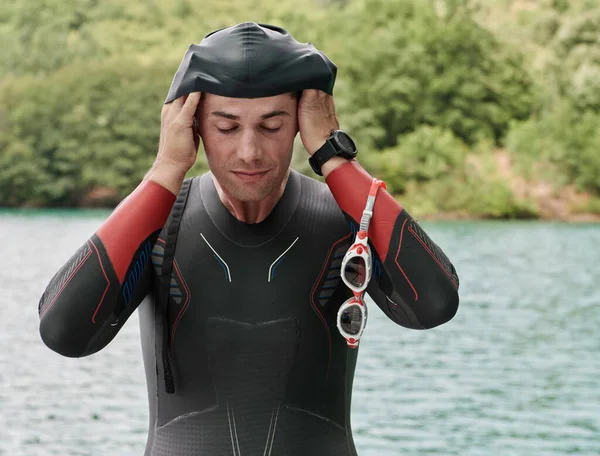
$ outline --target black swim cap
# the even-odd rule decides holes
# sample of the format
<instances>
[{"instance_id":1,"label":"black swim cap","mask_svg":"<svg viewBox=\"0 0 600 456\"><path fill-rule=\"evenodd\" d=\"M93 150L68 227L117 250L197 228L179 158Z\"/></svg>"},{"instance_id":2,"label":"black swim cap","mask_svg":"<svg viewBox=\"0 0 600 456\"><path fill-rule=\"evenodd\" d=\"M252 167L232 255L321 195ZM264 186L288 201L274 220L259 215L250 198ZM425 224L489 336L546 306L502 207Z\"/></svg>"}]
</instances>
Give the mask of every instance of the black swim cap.
<instances>
[{"instance_id":1,"label":"black swim cap","mask_svg":"<svg viewBox=\"0 0 600 456\"><path fill-rule=\"evenodd\" d=\"M319 89L332 95L337 71L337 66L311 44L298 42L284 29L271 25L245 22L237 25L217 30L205 36L200 44L192 44L188 49L171 84L165 103L171 102L175 99L193 92L203 92L227 97L242 98L253 98L266 97L308 89Z\"/></svg>"}]
</instances>

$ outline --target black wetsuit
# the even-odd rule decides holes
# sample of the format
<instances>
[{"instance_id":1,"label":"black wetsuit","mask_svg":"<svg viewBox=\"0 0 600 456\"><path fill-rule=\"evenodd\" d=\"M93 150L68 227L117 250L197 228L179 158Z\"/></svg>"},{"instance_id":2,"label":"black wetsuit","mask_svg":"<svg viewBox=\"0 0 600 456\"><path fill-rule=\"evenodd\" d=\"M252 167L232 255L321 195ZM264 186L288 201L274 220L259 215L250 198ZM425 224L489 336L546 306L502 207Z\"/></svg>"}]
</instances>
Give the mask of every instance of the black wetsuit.
<instances>
[{"instance_id":1,"label":"black wetsuit","mask_svg":"<svg viewBox=\"0 0 600 456\"><path fill-rule=\"evenodd\" d=\"M179 229L171 278L169 315L155 302L157 276L161 271L166 232L146 223L145 229L131 226L145 214L131 212L152 207L151 200L162 191L164 204L157 204L155 224L162 225L173 201L158 184L146 182L115 211L110 227L96 233L53 278L40 303L42 339L50 348L66 356L84 356L101 350L116 334L133 311L138 307L150 410L150 427L145 455L342 456L356 455L350 424L351 391L358 350L348 348L336 327L337 309L351 294L338 275L341 260L354 237L356 213L364 207L369 180L357 167L340 171L329 186L292 171L284 193L270 215L260 224L246 224L235 219L220 201L210 173L193 179ZM376 254L373 279L367 292L390 319L403 326L418 329L434 327L451 319L458 305L458 278L449 260L386 191L371 223L380 225L376 247L388 243L383 263ZM175 381L175 394L166 394L163 374L164 323L168 325ZM354 186L366 194L346 204L350 191L340 197L347 178L343 173L356 177ZM133 248L123 244L122 236L141 237L131 255L117 258L114 252ZM350 203L356 209L340 210Z\"/></svg>"}]
</instances>

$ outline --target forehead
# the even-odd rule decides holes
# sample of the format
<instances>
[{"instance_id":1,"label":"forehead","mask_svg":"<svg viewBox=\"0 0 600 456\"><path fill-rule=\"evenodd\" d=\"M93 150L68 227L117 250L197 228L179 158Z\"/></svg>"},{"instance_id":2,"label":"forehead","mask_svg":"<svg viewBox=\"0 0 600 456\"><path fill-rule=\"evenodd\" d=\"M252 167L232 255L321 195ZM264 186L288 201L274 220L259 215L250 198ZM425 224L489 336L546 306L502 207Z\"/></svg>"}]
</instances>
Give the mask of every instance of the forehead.
<instances>
[{"instance_id":1,"label":"forehead","mask_svg":"<svg viewBox=\"0 0 600 456\"><path fill-rule=\"evenodd\" d=\"M262 115L277 110L287 110L292 114L291 110L295 107L297 101L288 94L282 94L270 97L247 99L249 98L233 98L220 96L212 94L205 94L203 101L205 114L209 115L213 111L220 111L230 113L242 117L246 115L254 116L255 115Z\"/></svg>"}]
</instances>

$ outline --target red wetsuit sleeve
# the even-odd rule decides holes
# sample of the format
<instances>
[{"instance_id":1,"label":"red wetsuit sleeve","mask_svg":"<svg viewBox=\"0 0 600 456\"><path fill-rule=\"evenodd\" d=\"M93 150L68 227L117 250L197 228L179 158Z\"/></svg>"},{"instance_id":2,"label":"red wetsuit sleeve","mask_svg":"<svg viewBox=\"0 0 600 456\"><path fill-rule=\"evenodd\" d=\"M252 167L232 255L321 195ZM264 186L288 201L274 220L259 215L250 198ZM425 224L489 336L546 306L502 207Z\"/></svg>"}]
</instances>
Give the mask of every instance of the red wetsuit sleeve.
<instances>
[{"instance_id":1,"label":"red wetsuit sleeve","mask_svg":"<svg viewBox=\"0 0 600 456\"><path fill-rule=\"evenodd\" d=\"M376 255L375 261L380 264L382 270L371 283L367 291L373 299L391 319L404 326L417 329L430 328L441 324L451 319L458 309L458 276L453 265L438 245L434 243L426 233L398 202L385 189L380 188L377 195L369 228L369 238ZM368 174L356 161L350 161L333 170L326 178L326 182L340 208L354 223L359 224L367 199L373 177Z\"/></svg>"},{"instance_id":2,"label":"red wetsuit sleeve","mask_svg":"<svg viewBox=\"0 0 600 456\"><path fill-rule=\"evenodd\" d=\"M357 162L353 160L333 170L327 177L326 182L330 189L340 208L359 224L365 206L373 177L368 174ZM379 257L384 260L388 253L391 238L396 220L404 208L384 189L380 188L377 195L369 228L369 237Z\"/></svg>"},{"instance_id":3,"label":"red wetsuit sleeve","mask_svg":"<svg viewBox=\"0 0 600 456\"><path fill-rule=\"evenodd\" d=\"M118 279L122 283L126 272L136 251L142 242L152 233L162 228L168 217L176 198L174 194L160 185L152 181L143 181L113 213L105 223L97 230L96 234L101 241L111 262Z\"/></svg>"}]
</instances>

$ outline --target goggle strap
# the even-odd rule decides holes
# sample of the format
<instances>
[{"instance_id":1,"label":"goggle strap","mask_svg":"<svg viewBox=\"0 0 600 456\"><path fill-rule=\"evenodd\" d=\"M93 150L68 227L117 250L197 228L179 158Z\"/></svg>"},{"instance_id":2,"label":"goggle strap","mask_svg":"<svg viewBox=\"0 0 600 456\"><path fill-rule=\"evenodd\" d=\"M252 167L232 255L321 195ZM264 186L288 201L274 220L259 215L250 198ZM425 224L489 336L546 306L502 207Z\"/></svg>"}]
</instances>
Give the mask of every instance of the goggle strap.
<instances>
[{"instance_id":1,"label":"goggle strap","mask_svg":"<svg viewBox=\"0 0 600 456\"><path fill-rule=\"evenodd\" d=\"M373 214L371 210L364 210L362 216L360 224L360 230L363 231L368 232L368 228ZM370 204L367 204L367 208L368 206ZM368 198L371 199L371 197Z\"/></svg>"},{"instance_id":2,"label":"goggle strap","mask_svg":"<svg viewBox=\"0 0 600 456\"><path fill-rule=\"evenodd\" d=\"M365 209L363 212L360 224L360 230L363 231L368 232L368 228L373 214L373 210L377 193L380 187L386 188L386 183L378 179L374 178L372 181L369 192Z\"/></svg>"},{"instance_id":3,"label":"goggle strap","mask_svg":"<svg viewBox=\"0 0 600 456\"><path fill-rule=\"evenodd\" d=\"M375 197L377 193L379 188L382 187L386 190L386 185L384 181L374 178L372 181L369 192L369 196L371 196Z\"/></svg>"}]
</instances>

